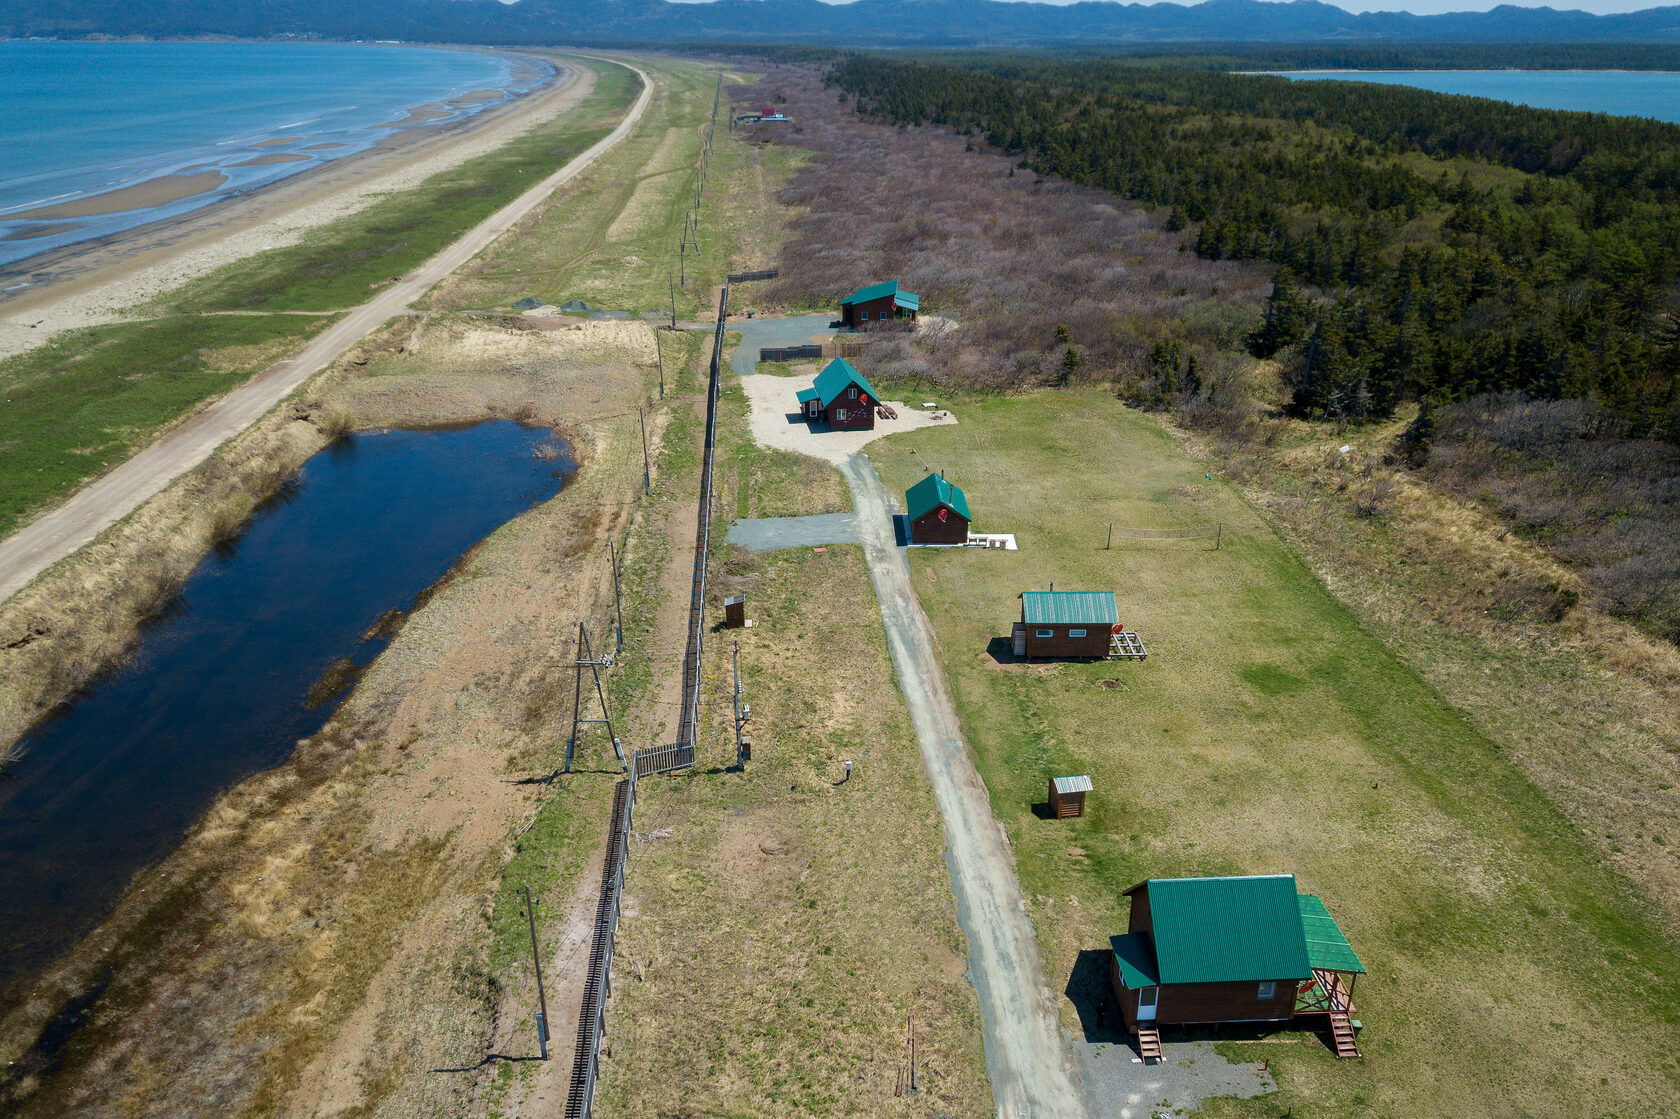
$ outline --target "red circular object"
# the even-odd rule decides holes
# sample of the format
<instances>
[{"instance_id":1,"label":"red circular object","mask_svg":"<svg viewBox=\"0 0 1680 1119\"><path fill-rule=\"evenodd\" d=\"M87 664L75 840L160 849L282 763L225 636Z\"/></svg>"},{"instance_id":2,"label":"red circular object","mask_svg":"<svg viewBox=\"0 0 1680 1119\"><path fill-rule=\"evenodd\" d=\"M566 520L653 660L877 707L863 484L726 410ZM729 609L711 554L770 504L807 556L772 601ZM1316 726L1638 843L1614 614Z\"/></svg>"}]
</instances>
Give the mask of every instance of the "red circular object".
<instances>
[{"instance_id":1,"label":"red circular object","mask_svg":"<svg viewBox=\"0 0 1680 1119\"><path fill-rule=\"evenodd\" d=\"M1116 624L1111 627L1111 632L1117 635L1124 632L1122 624Z\"/></svg>"}]
</instances>

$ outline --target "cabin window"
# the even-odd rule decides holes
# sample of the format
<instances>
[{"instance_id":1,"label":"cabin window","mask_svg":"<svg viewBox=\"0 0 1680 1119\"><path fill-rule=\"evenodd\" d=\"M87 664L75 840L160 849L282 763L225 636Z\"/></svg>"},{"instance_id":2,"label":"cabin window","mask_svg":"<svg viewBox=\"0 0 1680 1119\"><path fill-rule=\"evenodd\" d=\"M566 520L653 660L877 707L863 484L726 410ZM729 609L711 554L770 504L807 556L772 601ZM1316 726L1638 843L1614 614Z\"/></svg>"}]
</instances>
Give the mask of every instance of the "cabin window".
<instances>
[{"instance_id":1,"label":"cabin window","mask_svg":"<svg viewBox=\"0 0 1680 1119\"><path fill-rule=\"evenodd\" d=\"M844 408L838 408L836 411L837 422L844 423L847 419L847 410Z\"/></svg>"},{"instance_id":2,"label":"cabin window","mask_svg":"<svg viewBox=\"0 0 1680 1119\"><path fill-rule=\"evenodd\" d=\"M1087 630L1083 629L1070 629L1068 635L1071 638L1083 638L1087 636Z\"/></svg>"},{"instance_id":3,"label":"cabin window","mask_svg":"<svg viewBox=\"0 0 1680 1119\"><path fill-rule=\"evenodd\" d=\"M1049 638L1054 636L1054 629L1040 629L1035 631L1035 636L1038 638Z\"/></svg>"},{"instance_id":4,"label":"cabin window","mask_svg":"<svg viewBox=\"0 0 1680 1119\"><path fill-rule=\"evenodd\" d=\"M857 386L853 385L848 388L848 396L853 399L856 399L858 395L858 391Z\"/></svg>"},{"instance_id":5,"label":"cabin window","mask_svg":"<svg viewBox=\"0 0 1680 1119\"><path fill-rule=\"evenodd\" d=\"M860 316L862 321L868 321L870 316L868 312L860 312Z\"/></svg>"},{"instance_id":6,"label":"cabin window","mask_svg":"<svg viewBox=\"0 0 1680 1119\"><path fill-rule=\"evenodd\" d=\"M1276 990L1276 985L1275 981L1266 981L1258 984L1258 991L1257 998L1261 1001L1269 1001L1275 998Z\"/></svg>"}]
</instances>

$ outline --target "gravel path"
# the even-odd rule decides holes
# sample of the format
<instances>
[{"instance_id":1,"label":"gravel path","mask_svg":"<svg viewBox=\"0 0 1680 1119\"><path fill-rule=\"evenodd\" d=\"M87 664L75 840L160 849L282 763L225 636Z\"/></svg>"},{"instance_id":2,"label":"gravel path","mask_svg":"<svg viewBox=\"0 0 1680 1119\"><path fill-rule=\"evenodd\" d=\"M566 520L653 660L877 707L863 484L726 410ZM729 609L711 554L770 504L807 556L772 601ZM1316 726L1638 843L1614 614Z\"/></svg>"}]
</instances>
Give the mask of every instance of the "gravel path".
<instances>
[{"instance_id":1,"label":"gravel path","mask_svg":"<svg viewBox=\"0 0 1680 1119\"><path fill-rule=\"evenodd\" d=\"M742 340L731 355L730 366L738 376L747 377L755 374L760 349L770 347L782 348L812 344L819 338L827 339L835 333L828 325L836 316L824 314L781 318L751 319L731 316L731 329L741 332Z\"/></svg>"},{"instance_id":2,"label":"gravel path","mask_svg":"<svg viewBox=\"0 0 1680 1119\"><path fill-rule=\"evenodd\" d=\"M39 573L84 546L186 472L205 460L221 443L243 430L380 325L406 310L410 303L471 259L564 184L627 136L650 103L653 83L647 73L634 66L643 83L643 92L625 118L610 134L494 214L371 301L351 311L290 358L272 366L195 415L131 459L79 490L66 502L0 542L0 602L23 588Z\"/></svg>"},{"instance_id":3,"label":"gravel path","mask_svg":"<svg viewBox=\"0 0 1680 1119\"><path fill-rule=\"evenodd\" d=\"M1035 935L1025 910L1003 830L992 815L987 791L972 764L934 648L932 630L913 592L904 551L895 545L892 526L894 504L866 457L858 454L840 464L852 491L856 519L885 623L892 660L907 702L923 757L943 819L959 920L970 942L969 977L979 996L986 1059L999 1119L1079 1119L1087 1113L1074 1084L1061 1041L1054 999L1043 983Z\"/></svg>"},{"instance_id":4,"label":"gravel path","mask_svg":"<svg viewBox=\"0 0 1680 1119\"><path fill-rule=\"evenodd\" d=\"M833 513L796 517L743 519L732 522L726 537L727 542L743 546L752 551L770 551L793 547L848 543L857 543L859 539L856 517L853 513Z\"/></svg>"}]
</instances>

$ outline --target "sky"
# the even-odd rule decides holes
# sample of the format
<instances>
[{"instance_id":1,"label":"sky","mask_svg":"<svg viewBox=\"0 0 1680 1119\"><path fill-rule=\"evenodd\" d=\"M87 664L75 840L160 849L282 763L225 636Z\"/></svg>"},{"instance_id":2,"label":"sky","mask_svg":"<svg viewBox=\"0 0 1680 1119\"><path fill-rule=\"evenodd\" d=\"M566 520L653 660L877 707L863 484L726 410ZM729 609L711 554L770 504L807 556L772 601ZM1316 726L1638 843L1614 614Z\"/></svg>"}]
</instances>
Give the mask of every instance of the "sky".
<instances>
[{"instance_id":1,"label":"sky","mask_svg":"<svg viewBox=\"0 0 1680 1119\"><path fill-rule=\"evenodd\" d=\"M1379 11L1407 11L1417 14L1437 14L1446 12L1485 11L1500 5L1501 0L1401 0L1394 2L1364 0L1321 0L1352 12ZM1502 0L1514 6L1529 7L1550 7L1560 10L1578 10L1599 14L1622 13L1680 4L1680 0L1549 0ZM1076 0L1037 0L1049 3L1072 3ZM1199 0L1171 0L1176 3L1191 4ZM849 0L823 0L829 3L843 3ZM708 2L708 0L680 0L680 2ZM1145 4L1152 0L1134 0Z\"/></svg>"}]
</instances>

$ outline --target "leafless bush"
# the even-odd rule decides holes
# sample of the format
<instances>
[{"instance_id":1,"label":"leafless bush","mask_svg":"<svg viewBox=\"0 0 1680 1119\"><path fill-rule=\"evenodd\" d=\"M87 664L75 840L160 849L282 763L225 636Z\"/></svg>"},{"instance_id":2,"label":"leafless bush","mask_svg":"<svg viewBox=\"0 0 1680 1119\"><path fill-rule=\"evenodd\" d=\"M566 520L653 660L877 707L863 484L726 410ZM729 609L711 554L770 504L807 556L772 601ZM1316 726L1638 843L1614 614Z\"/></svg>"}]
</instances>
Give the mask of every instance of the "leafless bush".
<instances>
[{"instance_id":1,"label":"leafless bush","mask_svg":"<svg viewBox=\"0 0 1680 1119\"><path fill-rule=\"evenodd\" d=\"M1481 397L1439 410L1434 446L1425 475L1444 488L1491 504L1520 532L1548 547L1579 571L1597 605L1672 639L1680 636L1680 449L1657 441L1625 438L1622 423L1591 400L1531 401L1510 393Z\"/></svg>"},{"instance_id":2,"label":"leafless bush","mask_svg":"<svg viewBox=\"0 0 1680 1119\"><path fill-rule=\"evenodd\" d=\"M1153 341L1169 326L1208 354L1235 349L1255 320L1264 294L1264 269L1230 262L1207 262L1181 250L1182 235L1165 232L1163 216L1102 191L1017 172L1012 160L941 128L891 128L861 119L809 68L781 67L759 87L734 93L737 100L757 101L780 95L803 132L769 131L768 138L818 153L778 195L782 203L805 210L793 222L779 280L764 293L769 300L791 307L832 307L840 296L866 283L894 277L922 298L923 315L953 316L958 325L942 334L920 329L909 342L879 341L870 349L871 375L991 390L1046 384L1109 383L1142 371ZM1205 411L1225 422L1225 405Z\"/></svg>"}]
</instances>

